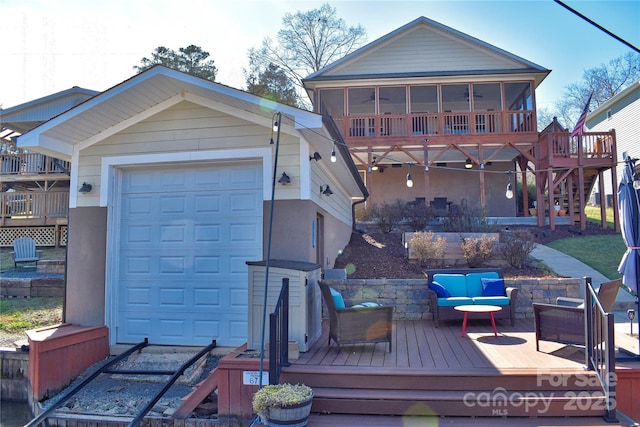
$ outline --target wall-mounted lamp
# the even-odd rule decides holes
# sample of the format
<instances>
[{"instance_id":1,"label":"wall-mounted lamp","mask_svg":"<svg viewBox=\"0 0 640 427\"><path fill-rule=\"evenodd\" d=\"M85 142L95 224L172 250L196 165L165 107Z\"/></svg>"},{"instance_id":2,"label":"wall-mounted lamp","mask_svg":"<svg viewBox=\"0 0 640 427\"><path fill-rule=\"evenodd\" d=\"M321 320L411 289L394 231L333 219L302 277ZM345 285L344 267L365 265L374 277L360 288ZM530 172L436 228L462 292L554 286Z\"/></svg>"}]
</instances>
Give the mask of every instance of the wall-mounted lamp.
<instances>
[{"instance_id":1,"label":"wall-mounted lamp","mask_svg":"<svg viewBox=\"0 0 640 427\"><path fill-rule=\"evenodd\" d=\"M283 172L281 177L280 177L278 181L281 185L285 185L290 184L291 180L289 176L285 173L287 172Z\"/></svg>"},{"instance_id":2,"label":"wall-mounted lamp","mask_svg":"<svg viewBox=\"0 0 640 427\"><path fill-rule=\"evenodd\" d=\"M468 157L465 163L465 166L463 166L467 169L471 169L473 167L473 163L471 159L469 158Z\"/></svg>"},{"instance_id":3,"label":"wall-mounted lamp","mask_svg":"<svg viewBox=\"0 0 640 427\"><path fill-rule=\"evenodd\" d=\"M321 184L320 189L320 193L324 195L329 196L333 194L333 192L328 185L322 186Z\"/></svg>"},{"instance_id":4,"label":"wall-mounted lamp","mask_svg":"<svg viewBox=\"0 0 640 427\"><path fill-rule=\"evenodd\" d=\"M406 186L410 188L413 187L413 182L411 174L411 164L408 164L408 171L406 183Z\"/></svg>"},{"instance_id":5,"label":"wall-mounted lamp","mask_svg":"<svg viewBox=\"0 0 640 427\"><path fill-rule=\"evenodd\" d=\"M511 173L509 170L509 179L508 183L506 187L505 196L508 199L512 199L514 195L512 188L511 179Z\"/></svg>"},{"instance_id":6,"label":"wall-mounted lamp","mask_svg":"<svg viewBox=\"0 0 640 427\"><path fill-rule=\"evenodd\" d=\"M78 191L81 193L88 193L92 191L92 185L84 181L81 187Z\"/></svg>"},{"instance_id":7,"label":"wall-mounted lamp","mask_svg":"<svg viewBox=\"0 0 640 427\"><path fill-rule=\"evenodd\" d=\"M314 152L312 156L309 157L310 161L313 160L318 161L322 158L320 154L318 152Z\"/></svg>"},{"instance_id":8,"label":"wall-mounted lamp","mask_svg":"<svg viewBox=\"0 0 640 427\"><path fill-rule=\"evenodd\" d=\"M330 161L333 163L335 163L337 160L335 148L335 143L334 141L333 148L331 154Z\"/></svg>"}]
</instances>

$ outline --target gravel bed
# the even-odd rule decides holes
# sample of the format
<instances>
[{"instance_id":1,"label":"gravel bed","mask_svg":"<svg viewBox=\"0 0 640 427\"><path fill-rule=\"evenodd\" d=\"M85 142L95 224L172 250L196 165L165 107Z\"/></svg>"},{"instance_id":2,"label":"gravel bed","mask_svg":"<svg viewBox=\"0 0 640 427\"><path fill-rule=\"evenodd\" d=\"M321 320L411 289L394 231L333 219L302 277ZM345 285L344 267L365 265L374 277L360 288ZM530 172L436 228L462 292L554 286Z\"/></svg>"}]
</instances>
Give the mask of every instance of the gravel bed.
<instances>
[{"instance_id":1,"label":"gravel bed","mask_svg":"<svg viewBox=\"0 0 640 427\"><path fill-rule=\"evenodd\" d=\"M152 400L155 395L163 389L171 376L165 376L149 377L150 380L144 381L137 379L124 379L122 375L112 374L100 374L55 411L60 414L69 413L77 415L103 415L130 417L135 417ZM208 376L211 370L216 366L221 355L209 355L199 376L188 383L174 383L160 399L146 416L161 417L171 417L175 411L181 404L181 398L190 393L196 384ZM41 402L42 409L47 409L59 401L70 390L98 370L107 361L103 361L93 366L81 374L70 386L51 398ZM191 415L200 418L209 418L217 415L217 409L214 413L204 413L200 412ZM111 368L115 369L126 369L125 363L121 362Z\"/></svg>"}]
</instances>

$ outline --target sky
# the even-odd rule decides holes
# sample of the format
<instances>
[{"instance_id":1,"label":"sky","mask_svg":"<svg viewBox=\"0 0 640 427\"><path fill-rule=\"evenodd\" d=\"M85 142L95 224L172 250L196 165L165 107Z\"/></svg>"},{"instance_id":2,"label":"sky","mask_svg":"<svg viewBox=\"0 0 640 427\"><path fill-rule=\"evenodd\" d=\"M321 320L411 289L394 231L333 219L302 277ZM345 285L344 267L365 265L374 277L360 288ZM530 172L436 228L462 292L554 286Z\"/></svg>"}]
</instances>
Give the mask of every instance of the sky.
<instances>
[{"instance_id":1,"label":"sky","mask_svg":"<svg viewBox=\"0 0 640 427\"><path fill-rule=\"evenodd\" d=\"M0 16L2 20L2 36L0 40L0 107L7 108L76 86L99 91L105 90L135 75L134 66L160 46L175 49L193 44L209 52L218 69L217 82L240 89L246 88L243 70L248 67L247 52L252 47L258 47L265 37L275 38L285 13L311 10L321 6L323 1L251 0L0 0ZM633 50L551 0L504 0L500 1L466 0L431 1L334 0L329 2L348 25L362 24L367 33L367 40L371 42L419 17L424 16L512 53L553 71L536 90L538 108L551 108L562 95L566 85L580 81L584 70L599 66ZM564 0L568 5L636 47L640 47L640 0Z\"/></svg>"}]
</instances>

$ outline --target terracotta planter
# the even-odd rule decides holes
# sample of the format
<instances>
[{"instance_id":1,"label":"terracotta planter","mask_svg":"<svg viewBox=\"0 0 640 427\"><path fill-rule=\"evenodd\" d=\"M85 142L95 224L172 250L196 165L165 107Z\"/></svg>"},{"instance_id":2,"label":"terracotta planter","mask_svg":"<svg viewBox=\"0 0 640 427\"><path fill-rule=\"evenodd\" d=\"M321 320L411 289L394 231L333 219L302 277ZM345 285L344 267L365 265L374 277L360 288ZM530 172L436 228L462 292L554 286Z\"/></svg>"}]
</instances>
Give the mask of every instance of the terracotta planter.
<instances>
[{"instance_id":1,"label":"terracotta planter","mask_svg":"<svg viewBox=\"0 0 640 427\"><path fill-rule=\"evenodd\" d=\"M560 209L558 212L559 216L566 216L567 211L564 209Z\"/></svg>"},{"instance_id":2,"label":"terracotta planter","mask_svg":"<svg viewBox=\"0 0 640 427\"><path fill-rule=\"evenodd\" d=\"M537 214L537 208L529 208L529 214L532 216L536 216Z\"/></svg>"}]
</instances>

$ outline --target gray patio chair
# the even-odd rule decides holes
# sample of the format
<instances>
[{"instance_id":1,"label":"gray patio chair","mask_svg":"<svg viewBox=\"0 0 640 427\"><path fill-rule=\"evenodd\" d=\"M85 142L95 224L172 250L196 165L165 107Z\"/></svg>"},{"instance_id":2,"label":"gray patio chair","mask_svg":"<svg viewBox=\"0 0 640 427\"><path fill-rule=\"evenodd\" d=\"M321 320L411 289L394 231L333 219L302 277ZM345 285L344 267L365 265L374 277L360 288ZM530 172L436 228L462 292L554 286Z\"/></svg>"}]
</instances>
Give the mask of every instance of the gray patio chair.
<instances>
[{"instance_id":1,"label":"gray patio chair","mask_svg":"<svg viewBox=\"0 0 640 427\"><path fill-rule=\"evenodd\" d=\"M330 345L332 338L339 348L342 344L387 342L389 353L392 349L392 322L393 306L376 306L341 308L337 308L329 286L323 281L318 281L323 298L327 306L330 324L330 328L328 344Z\"/></svg>"},{"instance_id":2,"label":"gray patio chair","mask_svg":"<svg viewBox=\"0 0 640 427\"><path fill-rule=\"evenodd\" d=\"M533 308L536 338L536 350L539 351L539 340L555 342L570 345L585 345L585 308L583 299L567 298L559 297L555 304L534 303ZM598 299L606 312L611 312L623 279L602 283L597 292Z\"/></svg>"},{"instance_id":3,"label":"gray patio chair","mask_svg":"<svg viewBox=\"0 0 640 427\"><path fill-rule=\"evenodd\" d=\"M17 264L20 263L35 262L39 261L39 256L37 251L35 242L32 238L28 237L22 237L17 239L13 243L13 247L14 249L12 253L14 262L14 267L17 268Z\"/></svg>"}]
</instances>

